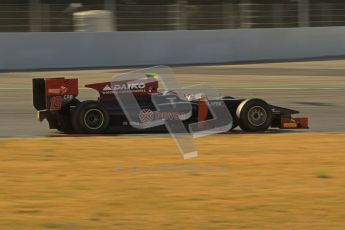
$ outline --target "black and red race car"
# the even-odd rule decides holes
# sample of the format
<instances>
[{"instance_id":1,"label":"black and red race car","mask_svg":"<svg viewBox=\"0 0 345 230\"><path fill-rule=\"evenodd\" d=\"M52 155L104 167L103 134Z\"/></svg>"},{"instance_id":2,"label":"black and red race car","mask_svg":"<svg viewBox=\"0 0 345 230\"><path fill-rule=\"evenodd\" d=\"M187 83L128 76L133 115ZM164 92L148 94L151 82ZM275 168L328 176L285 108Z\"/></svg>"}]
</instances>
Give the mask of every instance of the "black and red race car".
<instances>
[{"instance_id":1,"label":"black and red race car","mask_svg":"<svg viewBox=\"0 0 345 230\"><path fill-rule=\"evenodd\" d=\"M233 120L231 129L239 126L243 131L250 132L260 132L268 130L269 128L288 129L299 129L308 128L308 118L293 118L292 115L300 113L298 111L271 105L260 99L237 99L230 97L224 97L220 99L205 100L204 98L190 97L190 100L186 100L173 93L163 93L158 90L158 81L151 79L147 82L148 76L144 76L137 85L129 85L127 81L111 82L104 82L86 85L86 87L94 89L99 92L99 96L97 100L80 101L77 99L78 93L78 79L52 78L37 78L33 79L33 102L34 106L38 111L38 119L41 121L47 119L50 129L56 129L65 133L91 134L114 133L131 133L156 132L167 131L166 125L162 125L145 129L139 129L131 124L124 111L113 92L113 86L116 85L122 86L132 93L136 99L140 107L140 111L136 115L143 122L157 118L170 119L180 119L174 112L165 112L157 111L156 107L152 101L152 95L159 95L164 98L174 96L177 101L188 102L191 106L191 113L189 117L183 120L183 124L187 125L193 123L205 121L213 118L209 108L210 103L216 104L222 102L226 107L232 116Z\"/></svg>"}]
</instances>

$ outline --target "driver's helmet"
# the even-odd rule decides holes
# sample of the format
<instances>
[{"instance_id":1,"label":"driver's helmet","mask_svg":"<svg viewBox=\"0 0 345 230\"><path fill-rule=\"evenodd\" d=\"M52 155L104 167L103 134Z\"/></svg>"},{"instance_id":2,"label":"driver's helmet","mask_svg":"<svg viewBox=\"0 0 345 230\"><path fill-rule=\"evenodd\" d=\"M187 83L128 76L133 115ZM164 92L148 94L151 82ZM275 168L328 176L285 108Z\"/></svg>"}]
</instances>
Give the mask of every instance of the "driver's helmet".
<instances>
[{"instance_id":1,"label":"driver's helmet","mask_svg":"<svg viewBox=\"0 0 345 230\"><path fill-rule=\"evenodd\" d=\"M156 73L147 73L144 75L148 78L153 78L159 75Z\"/></svg>"}]
</instances>

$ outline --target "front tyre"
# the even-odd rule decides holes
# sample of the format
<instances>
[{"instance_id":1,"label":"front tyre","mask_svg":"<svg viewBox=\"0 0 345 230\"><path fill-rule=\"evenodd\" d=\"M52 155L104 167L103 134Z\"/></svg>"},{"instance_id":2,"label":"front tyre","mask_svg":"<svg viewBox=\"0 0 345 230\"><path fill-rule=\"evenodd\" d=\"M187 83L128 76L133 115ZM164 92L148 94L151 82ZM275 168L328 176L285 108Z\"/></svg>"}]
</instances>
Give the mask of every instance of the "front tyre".
<instances>
[{"instance_id":1,"label":"front tyre","mask_svg":"<svg viewBox=\"0 0 345 230\"><path fill-rule=\"evenodd\" d=\"M238 107L236 113L240 127L243 131L252 132L266 131L269 127L271 123L272 118L272 114L270 106L264 101L260 99L250 99L243 101Z\"/></svg>"},{"instance_id":2,"label":"front tyre","mask_svg":"<svg viewBox=\"0 0 345 230\"><path fill-rule=\"evenodd\" d=\"M109 123L109 115L107 111L102 104L96 101L84 101L79 104L76 108L73 114L72 119L72 124L74 129L77 133L92 134L97 134L104 133L108 127Z\"/></svg>"}]
</instances>

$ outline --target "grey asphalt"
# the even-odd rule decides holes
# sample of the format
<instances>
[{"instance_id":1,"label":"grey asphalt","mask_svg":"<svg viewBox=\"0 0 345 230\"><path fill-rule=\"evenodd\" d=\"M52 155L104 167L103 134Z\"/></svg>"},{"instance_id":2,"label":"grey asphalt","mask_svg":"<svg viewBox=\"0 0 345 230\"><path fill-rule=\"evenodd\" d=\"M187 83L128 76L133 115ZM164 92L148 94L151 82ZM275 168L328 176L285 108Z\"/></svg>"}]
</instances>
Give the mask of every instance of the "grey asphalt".
<instances>
[{"instance_id":1,"label":"grey asphalt","mask_svg":"<svg viewBox=\"0 0 345 230\"><path fill-rule=\"evenodd\" d=\"M311 132L345 132L345 60L327 60L325 61L311 61L297 62L254 64L215 65L193 66L173 67L176 76L183 86L199 84L210 84L218 88L221 94L241 98L248 98L259 97L273 104L299 110L302 116L309 116ZM79 77L80 99L97 99L97 92L83 87L85 84L106 81L111 81L112 77L131 70L131 68L115 68L113 69L80 70L17 72L0 73L0 137L20 137L45 136L57 133L56 131L49 130L46 122L39 123L36 118L36 112L32 104L32 96L31 79L35 77Z\"/></svg>"}]
</instances>

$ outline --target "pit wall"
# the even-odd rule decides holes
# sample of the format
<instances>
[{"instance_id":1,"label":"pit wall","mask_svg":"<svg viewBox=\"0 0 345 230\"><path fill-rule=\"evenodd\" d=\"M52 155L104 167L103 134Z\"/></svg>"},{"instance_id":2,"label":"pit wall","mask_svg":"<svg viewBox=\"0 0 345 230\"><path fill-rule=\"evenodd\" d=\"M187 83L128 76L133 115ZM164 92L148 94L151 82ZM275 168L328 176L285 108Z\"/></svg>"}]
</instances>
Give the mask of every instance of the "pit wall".
<instances>
[{"instance_id":1,"label":"pit wall","mask_svg":"<svg viewBox=\"0 0 345 230\"><path fill-rule=\"evenodd\" d=\"M45 69L124 66L143 65L195 64L208 63L224 63L242 61L252 61L294 59L345 55L345 27L306 27L304 28L260 29L240 29L218 30L189 31L120 32L91 33L87 32L59 33L0 33L0 71L16 70Z\"/></svg>"}]
</instances>

